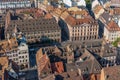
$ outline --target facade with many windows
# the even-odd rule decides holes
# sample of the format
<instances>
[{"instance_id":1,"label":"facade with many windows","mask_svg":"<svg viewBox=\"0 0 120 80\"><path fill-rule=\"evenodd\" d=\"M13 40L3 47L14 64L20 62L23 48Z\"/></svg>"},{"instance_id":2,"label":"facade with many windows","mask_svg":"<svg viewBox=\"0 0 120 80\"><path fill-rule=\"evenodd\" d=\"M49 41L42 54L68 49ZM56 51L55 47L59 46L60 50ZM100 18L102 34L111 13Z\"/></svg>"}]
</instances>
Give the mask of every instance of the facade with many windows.
<instances>
[{"instance_id":1,"label":"facade with many windows","mask_svg":"<svg viewBox=\"0 0 120 80\"><path fill-rule=\"evenodd\" d=\"M66 7L70 7L79 6L85 6L86 8L86 4L85 0L63 0L63 4L64 3Z\"/></svg>"},{"instance_id":2,"label":"facade with many windows","mask_svg":"<svg viewBox=\"0 0 120 80\"><path fill-rule=\"evenodd\" d=\"M45 16L43 16L36 19L32 18L33 19L23 19L11 20L8 29L7 27L6 36L8 33L10 37L13 37L18 35L22 33L24 35L25 35L26 38L28 43L40 42L44 41L51 42L55 41L56 42L61 42L61 30L54 17L49 18L45 18ZM6 37L7 39L7 36Z\"/></svg>"},{"instance_id":3,"label":"facade with many windows","mask_svg":"<svg viewBox=\"0 0 120 80\"><path fill-rule=\"evenodd\" d=\"M19 69L22 69L29 68L29 57L28 46L24 43L23 43L19 45L18 44L16 38L11 38L13 39L4 40L0 42L0 48L1 46L0 51L0 56L8 56L8 59L16 63L19 67Z\"/></svg>"},{"instance_id":4,"label":"facade with many windows","mask_svg":"<svg viewBox=\"0 0 120 80\"><path fill-rule=\"evenodd\" d=\"M87 40L98 39L98 31L99 27L97 22L93 19L91 17L85 18L75 18L71 16L68 16L68 18L66 20L69 32L69 40L72 41L82 41Z\"/></svg>"},{"instance_id":5,"label":"facade with many windows","mask_svg":"<svg viewBox=\"0 0 120 80\"><path fill-rule=\"evenodd\" d=\"M28 45L24 43L21 43L18 48L19 50L18 61L18 65L21 65L19 67L21 68L19 69L29 68L30 67L29 64L29 56Z\"/></svg>"},{"instance_id":6,"label":"facade with many windows","mask_svg":"<svg viewBox=\"0 0 120 80\"><path fill-rule=\"evenodd\" d=\"M31 3L30 0L0 0L0 9L4 9L17 8L22 8L31 7Z\"/></svg>"},{"instance_id":7,"label":"facade with many windows","mask_svg":"<svg viewBox=\"0 0 120 80\"><path fill-rule=\"evenodd\" d=\"M106 27L104 27L104 36L106 40L106 41L111 42L115 41L116 39L120 37L120 28L114 21L110 21Z\"/></svg>"}]
</instances>

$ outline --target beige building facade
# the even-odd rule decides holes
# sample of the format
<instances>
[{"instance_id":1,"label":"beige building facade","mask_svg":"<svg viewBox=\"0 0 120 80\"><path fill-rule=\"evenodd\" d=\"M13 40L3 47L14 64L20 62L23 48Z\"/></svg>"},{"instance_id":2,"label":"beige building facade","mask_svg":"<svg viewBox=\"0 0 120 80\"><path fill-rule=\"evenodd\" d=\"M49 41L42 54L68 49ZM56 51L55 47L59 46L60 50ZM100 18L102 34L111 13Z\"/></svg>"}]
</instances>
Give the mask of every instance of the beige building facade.
<instances>
[{"instance_id":1,"label":"beige building facade","mask_svg":"<svg viewBox=\"0 0 120 80\"><path fill-rule=\"evenodd\" d=\"M68 18L66 20L69 32L69 40L72 41L79 41L83 40L81 41L87 40L98 39L98 33L99 27L96 21L90 17L91 18L80 18L78 19L71 16L68 16Z\"/></svg>"}]
</instances>

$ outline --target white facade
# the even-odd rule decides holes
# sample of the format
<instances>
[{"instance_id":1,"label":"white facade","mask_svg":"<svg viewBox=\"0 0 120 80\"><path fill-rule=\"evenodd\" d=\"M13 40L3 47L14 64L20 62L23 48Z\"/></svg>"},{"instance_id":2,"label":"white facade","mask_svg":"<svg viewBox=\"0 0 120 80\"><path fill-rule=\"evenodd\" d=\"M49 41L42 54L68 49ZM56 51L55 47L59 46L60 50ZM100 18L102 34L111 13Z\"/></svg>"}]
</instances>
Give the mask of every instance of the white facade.
<instances>
[{"instance_id":1,"label":"white facade","mask_svg":"<svg viewBox=\"0 0 120 80\"><path fill-rule=\"evenodd\" d=\"M25 43L21 43L19 47L18 45L18 49L17 47L15 50L7 52L6 55L8 56L9 60L11 60L18 64L19 66L23 65L28 67L25 68L29 68L29 56L28 47Z\"/></svg>"},{"instance_id":2,"label":"white facade","mask_svg":"<svg viewBox=\"0 0 120 80\"><path fill-rule=\"evenodd\" d=\"M100 5L99 1L98 0L94 0L92 3L92 10L95 6Z\"/></svg>"},{"instance_id":3,"label":"white facade","mask_svg":"<svg viewBox=\"0 0 120 80\"><path fill-rule=\"evenodd\" d=\"M64 5L68 7L79 6L85 6L86 8L86 4L85 0L63 0L63 3L66 4Z\"/></svg>"},{"instance_id":4,"label":"white facade","mask_svg":"<svg viewBox=\"0 0 120 80\"><path fill-rule=\"evenodd\" d=\"M9 60L11 60L18 64L18 56L19 50L17 48L11 51L8 50L6 53L7 57L8 55Z\"/></svg>"},{"instance_id":5,"label":"white facade","mask_svg":"<svg viewBox=\"0 0 120 80\"><path fill-rule=\"evenodd\" d=\"M18 64L21 65L27 66L28 69L29 67L29 54L28 47L25 43L21 43L19 47L18 46L19 51L18 60Z\"/></svg>"},{"instance_id":6,"label":"white facade","mask_svg":"<svg viewBox=\"0 0 120 80\"><path fill-rule=\"evenodd\" d=\"M31 2L28 0L16 1L12 0L14 1L10 0L12 1L0 1L0 9L4 9L15 8L20 8L31 7Z\"/></svg>"},{"instance_id":7,"label":"white facade","mask_svg":"<svg viewBox=\"0 0 120 80\"><path fill-rule=\"evenodd\" d=\"M105 39L109 42L113 42L114 41L119 37L120 37L120 31L109 31L105 26L104 29L104 35Z\"/></svg>"}]
</instances>

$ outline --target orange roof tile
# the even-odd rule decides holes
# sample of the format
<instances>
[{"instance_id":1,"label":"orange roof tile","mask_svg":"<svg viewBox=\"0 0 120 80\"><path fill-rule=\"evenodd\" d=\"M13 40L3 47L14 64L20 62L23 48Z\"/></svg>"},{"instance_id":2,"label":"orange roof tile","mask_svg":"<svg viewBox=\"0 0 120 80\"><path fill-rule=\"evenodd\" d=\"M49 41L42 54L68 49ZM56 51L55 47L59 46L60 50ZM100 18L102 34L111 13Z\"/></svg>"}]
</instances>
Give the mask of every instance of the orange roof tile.
<instances>
[{"instance_id":1,"label":"orange roof tile","mask_svg":"<svg viewBox=\"0 0 120 80\"><path fill-rule=\"evenodd\" d=\"M4 72L7 67L8 69L8 61L9 63L8 57L0 57L0 66L2 69L0 71L0 75L3 79L1 80L4 80Z\"/></svg>"},{"instance_id":2,"label":"orange roof tile","mask_svg":"<svg viewBox=\"0 0 120 80\"><path fill-rule=\"evenodd\" d=\"M52 12L52 14L57 16L61 16L61 14L67 9L63 8L55 8Z\"/></svg>"},{"instance_id":3,"label":"orange roof tile","mask_svg":"<svg viewBox=\"0 0 120 80\"><path fill-rule=\"evenodd\" d=\"M114 8L114 14L120 14L120 8Z\"/></svg>"},{"instance_id":4,"label":"orange roof tile","mask_svg":"<svg viewBox=\"0 0 120 80\"><path fill-rule=\"evenodd\" d=\"M88 17L77 19L71 16L68 16L65 21L70 25L72 26L79 25L85 23L93 23L94 22L93 18L89 17Z\"/></svg>"},{"instance_id":5,"label":"orange roof tile","mask_svg":"<svg viewBox=\"0 0 120 80\"><path fill-rule=\"evenodd\" d=\"M0 53L7 53L5 52L10 51L16 49L17 49L18 46L16 38L11 38L13 39L5 40L4 40L0 42L0 48L1 46L0 51Z\"/></svg>"},{"instance_id":6,"label":"orange roof tile","mask_svg":"<svg viewBox=\"0 0 120 80\"><path fill-rule=\"evenodd\" d=\"M90 76L90 80L100 80L100 74L91 74Z\"/></svg>"},{"instance_id":7,"label":"orange roof tile","mask_svg":"<svg viewBox=\"0 0 120 80\"><path fill-rule=\"evenodd\" d=\"M100 5L98 5L93 9L95 10L93 10L95 14L99 14L97 13L102 9L104 8Z\"/></svg>"},{"instance_id":8,"label":"orange roof tile","mask_svg":"<svg viewBox=\"0 0 120 80\"><path fill-rule=\"evenodd\" d=\"M70 14L66 11L64 11L61 15L61 17L64 21L69 15Z\"/></svg>"},{"instance_id":9,"label":"orange roof tile","mask_svg":"<svg viewBox=\"0 0 120 80\"><path fill-rule=\"evenodd\" d=\"M45 19L49 19L53 18L51 14L47 13L45 16Z\"/></svg>"},{"instance_id":10,"label":"orange roof tile","mask_svg":"<svg viewBox=\"0 0 120 80\"><path fill-rule=\"evenodd\" d=\"M110 21L108 24L107 29L110 31L120 31L120 27L113 21Z\"/></svg>"},{"instance_id":11,"label":"orange roof tile","mask_svg":"<svg viewBox=\"0 0 120 80\"><path fill-rule=\"evenodd\" d=\"M107 67L103 68L104 74L105 77L106 75L106 80L120 80L120 66L110 66L112 67Z\"/></svg>"},{"instance_id":12,"label":"orange roof tile","mask_svg":"<svg viewBox=\"0 0 120 80\"><path fill-rule=\"evenodd\" d=\"M69 14L74 15L79 15L88 16L90 14L85 10L81 10L83 11L69 11L68 10Z\"/></svg>"},{"instance_id":13,"label":"orange roof tile","mask_svg":"<svg viewBox=\"0 0 120 80\"><path fill-rule=\"evenodd\" d=\"M45 54L39 59L38 64L41 64L39 65L38 65L40 72L42 71L48 62L49 60L48 56Z\"/></svg>"},{"instance_id":14,"label":"orange roof tile","mask_svg":"<svg viewBox=\"0 0 120 80\"><path fill-rule=\"evenodd\" d=\"M49 13L51 11L55 8L53 6L49 5L47 5L46 8Z\"/></svg>"},{"instance_id":15,"label":"orange roof tile","mask_svg":"<svg viewBox=\"0 0 120 80\"><path fill-rule=\"evenodd\" d=\"M67 23L71 25L75 25L76 23L75 17L74 19L73 17L69 15L65 20Z\"/></svg>"},{"instance_id":16,"label":"orange roof tile","mask_svg":"<svg viewBox=\"0 0 120 80\"><path fill-rule=\"evenodd\" d=\"M60 73L64 72L63 62L56 62L51 64L51 69L52 67L53 72L57 72Z\"/></svg>"}]
</instances>

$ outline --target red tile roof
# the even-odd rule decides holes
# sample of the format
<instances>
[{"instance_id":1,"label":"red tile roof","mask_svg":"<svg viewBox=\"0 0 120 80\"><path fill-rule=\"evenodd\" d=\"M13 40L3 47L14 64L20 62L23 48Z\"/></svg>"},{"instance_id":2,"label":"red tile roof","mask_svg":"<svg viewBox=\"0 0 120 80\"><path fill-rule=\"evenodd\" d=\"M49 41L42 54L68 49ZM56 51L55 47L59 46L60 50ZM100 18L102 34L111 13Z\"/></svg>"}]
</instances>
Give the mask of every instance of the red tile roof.
<instances>
[{"instance_id":1,"label":"red tile roof","mask_svg":"<svg viewBox=\"0 0 120 80\"><path fill-rule=\"evenodd\" d=\"M65 20L69 25L73 26L82 24L86 23L90 24L88 23L94 23L94 22L93 18L89 17L88 17L77 19L69 15Z\"/></svg>"},{"instance_id":2,"label":"red tile roof","mask_svg":"<svg viewBox=\"0 0 120 80\"><path fill-rule=\"evenodd\" d=\"M41 64L37 66L39 67L39 69L40 73L42 71L49 61L49 59L47 55L45 53L40 59L38 64Z\"/></svg>"},{"instance_id":3,"label":"red tile roof","mask_svg":"<svg viewBox=\"0 0 120 80\"><path fill-rule=\"evenodd\" d=\"M53 18L51 14L47 13L45 16L45 19L49 19Z\"/></svg>"},{"instance_id":4,"label":"red tile roof","mask_svg":"<svg viewBox=\"0 0 120 80\"><path fill-rule=\"evenodd\" d=\"M114 14L120 14L120 8L114 8Z\"/></svg>"},{"instance_id":5,"label":"red tile roof","mask_svg":"<svg viewBox=\"0 0 120 80\"><path fill-rule=\"evenodd\" d=\"M56 63L52 63L51 66L53 72L61 73L65 71L64 70L63 62L54 62Z\"/></svg>"},{"instance_id":6,"label":"red tile roof","mask_svg":"<svg viewBox=\"0 0 120 80\"><path fill-rule=\"evenodd\" d=\"M97 13L102 9L103 9L101 5L97 5L94 9L95 10L93 10L95 14L99 14Z\"/></svg>"},{"instance_id":7,"label":"red tile roof","mask_svg":"<svg viewBox=\"0 0 120 80\"><path fill-rule=\"evenodd\" d=\"M113 21L110 21L108 24L107 29L110 31L120 31L120 27Z\"/></svg>"},{"instance_id":8,"label":"red tile roof","mask_svg":"<svg viewBox=\"0 0 120 80\"><path fill-rule=\"evenodd\" d=\"M13 39L5 40L4 40L0 42L0 45L1 49L0 47L0 53L6 53L8 51L17 50L18 45L17 42L16 38L11 38Z\"/></svg>"},{"instance_id":9,"label":"red tile roof","mask_svg":"<svg viewBox=\"0 0 120 80\"><path fill-rule=\"evenodd\" d=\"M90 80L100 80L100 74L91 74L90 76Z\"/></svg>"},{"instance_id":10,"label":"red tile roof","mask_svg":"<svg viewBox=\"0 0 120 80\"><path fill-rule=\"evenodd\" d=\"M104 74L105 77L106 75L106 80L120 80L120 66L111 66L113 67L109 67L103 68Z\"/></svg>"},{"instance_id":11,"label":"red tile roof","mask_svg":"<svg viewBox=\"0 0 120 80\"><path fill-rule=\"evenodd\" d=\"M85 10L81 10L83 11L68 11L71 15L75 15L73 14L79 15L88 16L90 14Z\"/></svg>"}]
</instances>

